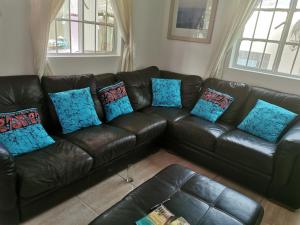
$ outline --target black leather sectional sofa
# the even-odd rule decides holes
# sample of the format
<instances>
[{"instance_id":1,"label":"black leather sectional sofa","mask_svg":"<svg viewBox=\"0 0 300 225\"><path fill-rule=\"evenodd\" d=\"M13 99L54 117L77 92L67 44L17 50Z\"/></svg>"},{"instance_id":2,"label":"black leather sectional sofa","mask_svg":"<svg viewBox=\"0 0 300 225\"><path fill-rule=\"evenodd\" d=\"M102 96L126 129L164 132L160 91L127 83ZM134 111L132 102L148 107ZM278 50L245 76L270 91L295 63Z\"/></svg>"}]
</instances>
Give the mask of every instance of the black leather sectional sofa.
<instances>
[{"instance_id":1,"label":"black leather sectional sofa","mask_svg":"<svg viewBox=\"0 0 300 225\"><path fill-rule=\"evenodd\" d=\"M140 71L112 74L69 76L55 76L43 77L41 81L37 76L18 76L0 77L0 112L9 112L33 107L38 108L44 126L47 130L56 140L55 144L39 151L13 158L2 145L0 149L0 225L16 224L52 206L98 182L102 179L126 167L126 165L140 159L151 152L159 146L166 146L181 155L217 171L240 182L253 189L291 208L296 209L300 207L300 120L295 121L284 133L277 144L273 144L238 130L236 126L252 108L258 98L288 109L296 113L300 114L300 97L239 83L210 79L204 81L198 76L184 75L160 70L154 66ZM87 128L67 135L61 135L61 128L52 104L48 97L47 93L79 88L90 87L98 116L104 122L101 126ZM100 88L114 83L119 80L124 81L130 99L135 112L115 119L106 124L102 107L96 96L96 88ZM212 123L190 115L190 111L203 91L207 87L226 93L234 97L235 101L217 123ZM181 79L183 109L151 107L152 96L150 77Z\"/></svg>"}]
</instances>

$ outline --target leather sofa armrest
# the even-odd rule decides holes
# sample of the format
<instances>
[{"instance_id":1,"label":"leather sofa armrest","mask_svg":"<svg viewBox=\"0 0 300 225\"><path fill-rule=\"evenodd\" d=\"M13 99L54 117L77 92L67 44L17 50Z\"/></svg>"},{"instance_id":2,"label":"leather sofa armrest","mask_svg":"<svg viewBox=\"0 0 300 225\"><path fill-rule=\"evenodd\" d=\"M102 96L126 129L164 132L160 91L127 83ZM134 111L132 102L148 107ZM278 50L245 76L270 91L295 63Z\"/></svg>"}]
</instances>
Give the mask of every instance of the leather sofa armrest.
<instances>
[{"instance_id":1,"label":"leather sofa armrest","mask_svg":"<svg viewBox=\"0 0 300 225\"><path fill-rule=\"evenodd\" d=\"M289 206L295 209L300 208L300 196L299 192L300 188L300 121L297 121L287 132L280 140L275 154L275 159L273 176L272 181L270 187L270 195L276 199L283 202Z\"/></svg>"},{"instance_id":2,"label":"leather sofa armrest","mask_svg":"<svg viewBox=\"0 0 300 225\"><path fill-rule=\"evenodd\" d=\"M18 224L19 219L17 203L16 181L16 177L15 164L14 157L6 150L2 144L0 144L0 224L7 224L9 225Z\"/></svg>"}]
</instances>

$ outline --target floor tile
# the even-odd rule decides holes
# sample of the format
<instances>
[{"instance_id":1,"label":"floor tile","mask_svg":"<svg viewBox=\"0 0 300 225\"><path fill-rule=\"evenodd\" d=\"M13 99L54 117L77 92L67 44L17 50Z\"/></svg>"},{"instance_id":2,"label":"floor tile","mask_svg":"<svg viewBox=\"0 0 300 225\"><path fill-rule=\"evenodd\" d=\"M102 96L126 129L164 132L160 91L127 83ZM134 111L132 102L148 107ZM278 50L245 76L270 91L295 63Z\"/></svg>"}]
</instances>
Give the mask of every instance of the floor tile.
<instances>
[{"instance_id":1,"label":"floor tile","mask_svg":"<svg viewBox=\"0 0 300 225\"><path fill-rule=\"evenodd\" d=\"M28 221L21 224L22 225L86 225L96 217L97 217L97 214L83 204L81 202L78 197L75 197L53 208L34 218Z\"/></svg>"},{"instance_id":2,"label":"floor tile","mask_svg":"<svg viewBox=\"0 0 300 225\"><path fill-rule=\"evenodd\" d=\"M123 178L118 175L115 175L111 177L92 187L79 195L78 198L90 207L96 212L100 214L110 207L112 206L119 201L127 194L134 189L133 185L129 184L126 183L123 179Z\"/></svg>"},{"instance_id":3,"label":"floor tile","mask_svg":"<svg viewBox=\"0 0 300 225\"><path fill-rule=\"evenodd\" d=\"M263 208L264 206L265 214L262 223L262 225L300 225L300 212L293 212L278 205L266 199L265 198L262 202Z\"/></svg>"},{"instance_id":4,"label":"floor tile","mask_svg":"<svg viewBox=\"0 0 300 225\"><path fill-rule=\"evenodd\" d=\"M191 169L195 171L211 178L215 177L217 175L216 174L202 167L197 166L194 164L182 158L164 150L160 150L160 151L137 163L131 166L129 170L129 176L131 176L134 180L133 185L138 186L155 175L157 173L166 167L172 164L179 164ZM126 170L124 170L119 173L120 175L121 176L125 178L127 175Z\"/></svg>"}]
</instances>

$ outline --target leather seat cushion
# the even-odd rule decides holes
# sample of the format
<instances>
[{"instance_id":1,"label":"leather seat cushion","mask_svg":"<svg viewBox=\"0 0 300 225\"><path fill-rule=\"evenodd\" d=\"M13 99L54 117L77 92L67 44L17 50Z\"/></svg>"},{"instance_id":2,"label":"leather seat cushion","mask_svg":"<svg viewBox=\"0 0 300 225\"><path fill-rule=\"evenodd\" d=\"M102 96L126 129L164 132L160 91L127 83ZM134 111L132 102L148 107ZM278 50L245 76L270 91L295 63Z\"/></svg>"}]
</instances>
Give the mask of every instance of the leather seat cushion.
<instances>
[{"instance_id":1,"label":"leather seat cushion","mask_svg":"<svg viewBox=\"0 0 300 225\"><path fill-rule=\"evenodd\" d=\"M17 172L20 191L20 196L23 198L33 197L39 194L59 188L87 175L91 169L93 164L93 158L77 146L65 140L57 139L55 144L41 150L24 155L19 156L15 158L16 164L16 172Z\"/></svg>"},{"instance_id":2,"label":"leather seat cushion","mask_svg":"<svg viewBox=\"0 0 300 225\"><path fill-rule=\"evenodd\" d=\"M206 177L200 175L178 165L171 165L127 195L125 198L94 220L90 225L106 225L119 224L121 220L123 225L129 225L133 224L144 216L150 211L152 207L165 201L164 205L173 213L177 216L182 216L192 225L196 224L207 225L256 225L260 224L263 214L263 209L260 204L237 192L228 188L221 184Z\"/></svg>"},{"instance_id":3,"label":"leather seat cushion","mask_svg":"<svg viewBox=\"0 0 300 225\"><path fill-rule=\"evenodd\" d=\"M233 162L235 162L253 169L271 175L273 168L273 162L274 156L276 149L276 144L268 142L262 139L246 133L239 130L234 130L224 135L218 140L216 149L216 153Z\"/></svg>"},{"instance_id":4,"label":"leather seat cushion","mask_svg":"<svg viewBox=\"0 0 300 225\"><path fill-rule=\"evenodd\" d=\"M103 125L91 127L78 131L66 136L69 141L79 146L92 156L94 160L94 167L97 167L106 163L122 155L131 150L135 147L136 138L134 134L122 129L108 125L102 124Z\"/></svg>"},{"instance_id":5,"label":"leather seat cushion","mask_svg":"<svg viewBox=\"0 0 300 225\"><path fill-rule=\"evenodd\" d=\"M149 114L138 112L134 112L129 114L121 116L110 122L111 125L127 130L135 134L137 138L137 145L140 145L151 142L155 139L157 138L164 133L167 123L167 121L161 117L157 115L153 114Z\"/></svg>"},{"instance_id":6,"label":"leather seat cushion","mask_svg":"<svg viewBox=\"0 0 300 225\"><path fill-rule=\"evenodd\" d=\"M213 151L217 140L220 136L234 128L228 125L217 123L213 123L203 119L193 116L189 116L182 119L177 122L172 124L172 126L168 129L172 136L178 140L184 143L198 147L208 150Z\"/></svg>"},{"instance_id":7,"label":"leather seat cushion","mask_svg":"<svg viewBox=\"0 0 300 225\"><path fill-rule=\"evenodd\" d=\"M189 111L186 109L171 108L163 107L148 107L150 108L143 109L142 112L152 114L156 114L162 117L168 121L169 122L174 122L178 121L178 120L188 116L189 115L190 115Z\"/></svg>"}]
</instances>

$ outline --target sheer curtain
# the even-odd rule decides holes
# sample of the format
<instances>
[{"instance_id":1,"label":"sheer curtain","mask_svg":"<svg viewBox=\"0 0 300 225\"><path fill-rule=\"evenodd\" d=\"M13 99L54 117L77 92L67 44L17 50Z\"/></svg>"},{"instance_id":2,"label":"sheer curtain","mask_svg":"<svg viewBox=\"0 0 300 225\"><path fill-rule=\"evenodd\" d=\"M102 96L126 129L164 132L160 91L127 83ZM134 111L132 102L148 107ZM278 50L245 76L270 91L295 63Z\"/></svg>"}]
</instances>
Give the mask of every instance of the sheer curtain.
<instances>
[{"instance_id":1,"label":"sheer curtain","mask_svg":"<svg viewBox=\"0 0 300 225\"><path fill-rule=\"evenodd\" d=\"M124 44L123 48L122 59L121 70L124 71L132 71L133 69L133 32L132 11L132 6L133 8L132 0L111 0L114 12Z\"/></svg>"},{"instance_id":2,"label":"sheer curtain","mask_svg":"<svg viewBox=\"0 0 300 225\"><path fill-rule=\"evenodd\" d=\"M31 0L31 11L30 18L31 32L33 53L34 73L42 76L46 73L50 73L51 69L47 61L47 48L49 36L50 24L55 18L58 12L62 6L65 0Z\"/></svg>"},{"instance_id":3,"label":"sheer curtain","mask_svg":"<svg viewBox=\"0 0 300 225\"><path fill-rule=\"evenodd\" d=\"M238 3L238 9L230 27L228 31L224 32L225 36L213 61L208 72L209 76L209 77L216 78L222 78L223 76L223 72L226 60L228 54L232 49L236 40L238 39L242 32L244 27L251 15L254 9L259 3L262 0L239 0Z\"/></svg>"}]
</instances>

